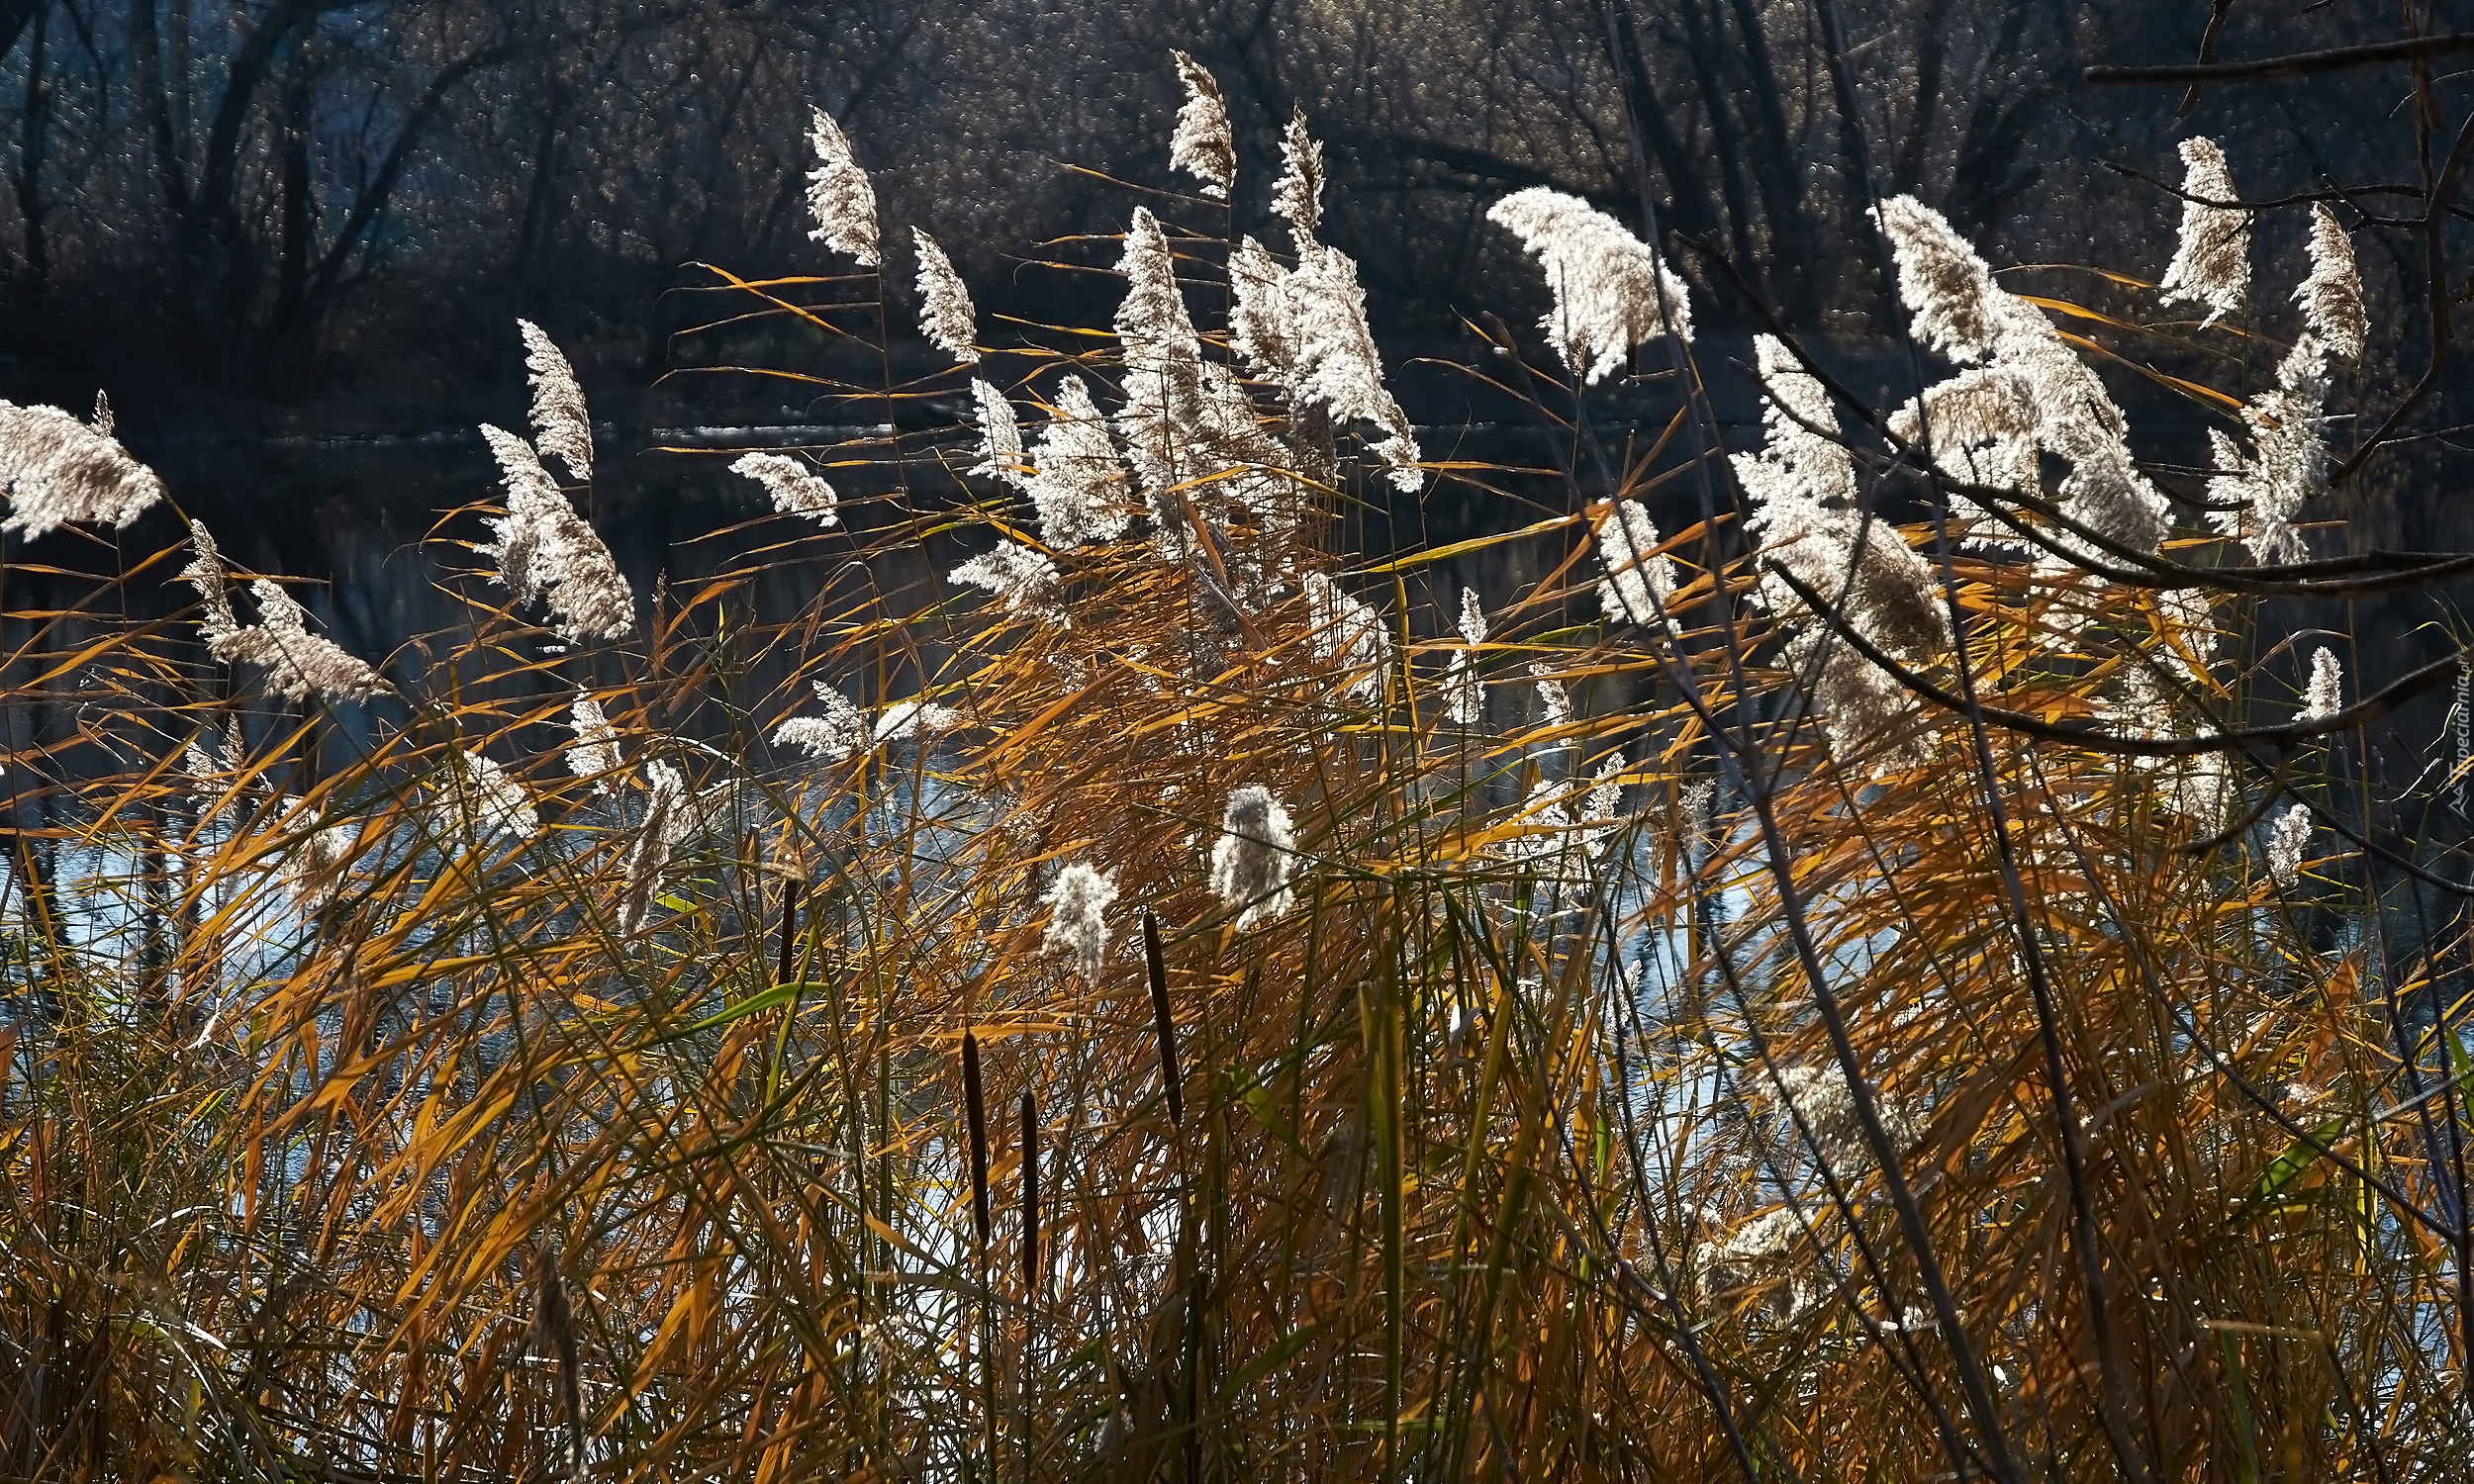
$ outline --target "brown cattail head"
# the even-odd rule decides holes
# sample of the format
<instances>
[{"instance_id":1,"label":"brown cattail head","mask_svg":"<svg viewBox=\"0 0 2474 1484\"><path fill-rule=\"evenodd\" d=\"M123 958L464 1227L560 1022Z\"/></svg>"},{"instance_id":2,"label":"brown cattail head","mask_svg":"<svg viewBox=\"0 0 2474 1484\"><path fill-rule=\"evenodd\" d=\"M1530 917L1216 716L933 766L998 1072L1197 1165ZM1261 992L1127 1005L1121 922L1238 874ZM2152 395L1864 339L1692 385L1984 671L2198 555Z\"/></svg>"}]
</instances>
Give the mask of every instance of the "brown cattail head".
<instances>
[{"instance_id":1,"label":"brown cattail head","mask_svg":"<svg viewBox=\"0 0 2474 1484\"><path fill-rule=\"evenodd\" d=\"M1163 951L1155 917L1146 909L1142 918L1148 979L1151 996L1167 1105L1173 1124L1182 1125L1182 1093L1175 1027L1166 982Z\"/></svg>"},{"instance_id":2,"label":"brown cattail head","mask_svg":"<svg viewBox=\"0 0 2474 1484\"><path fill-rule=\"evenodd\" d=\"M532 1339L535 1349L547 1350L556 1360L569 1437L570 1479L584 1478L585 1454L581 1412L579 1351L573 1316L559 1271L557 1247L546 1239L536 1250L536 1303Z\"/></svg>"},{"instance_id":3,"label":"brown cattail head","mask_svg":"<svg viewBox=\"0 0 2474 1484\"><path fill-rule=\"evenodd\" d=\"M1041 1289L1039 1203L1038 1131L1035 1095L1026 1089L1020 1100L1022 1173L1023 1263L1026 1292L1035 1300Z\"/></svg>"},{"instance_id":4,"label":"brown cattail head","mask_svg":"<svg viewBox=\"0 0 2474 1484\"><path fill-rule=\"evenodd\" d=\"M782 896L778 982L785 983L792 981L796 968L795 957L800 905L806 886L805 881L795 879L786 882Z\"/></svg>"},{"instance_id":5,"label":"brown cattail head","mask_svg":"<svg viewBox=\"0 0 2474 1484\"><path fill-rule=\"evenodd\" d=\"M971 1170L974 1225L984 1255L990 1241L991 1212L988 1182L988 1148L984 1092L978 1044L974 1033L966 1029L962 1055L964 1100Z\"/></svg>"}]
</instances>

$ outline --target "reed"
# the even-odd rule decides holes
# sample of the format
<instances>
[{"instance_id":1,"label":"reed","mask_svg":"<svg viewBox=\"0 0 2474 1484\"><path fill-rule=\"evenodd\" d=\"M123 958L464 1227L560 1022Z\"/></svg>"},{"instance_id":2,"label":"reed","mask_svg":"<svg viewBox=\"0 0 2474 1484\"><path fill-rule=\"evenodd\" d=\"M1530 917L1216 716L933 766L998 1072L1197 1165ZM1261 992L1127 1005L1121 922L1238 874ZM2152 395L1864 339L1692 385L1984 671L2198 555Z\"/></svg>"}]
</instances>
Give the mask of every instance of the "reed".
<instances>
[{"instance_id":1,"label":"reed","mask_svg":"<svg viewBox=\"0 0 2474 1484\"><path fill-rule=\"evenodd\" d=\"M2471 1257L2459 919L2399 886L2455 881L2402 826L2467 768L2401 789L2374 743L2403 707L2457 681L2456 652L2397 672L2357 633L2303 663L2268 605L2434 584L2439 558L2309 555L2322 409L2362 353L2349 245L2316 207L2298 325L2225 280L2249 257L2204 214L2174 281L2215 323L2173 323L2151 295L2056 311L2009 292L1937 215L1902 198L1875 214L1921 365L1952 362L1906 408L1863 408L1783 333L1757 349L1767 418L1758 447L1725 448L1702 386L1692 282L1625 227L1575 199L1525 190L1494 214L1548 269L1544 350L1502 330L1472 374L1529 393L1550 463L1432 459L1384 387L1352 261L1318 237L1319 145L1293 125L1276 191L1289 251L1225 238L1233 161L1215 84L1185 58L1176 161L1211 199L1151 192L1124 239L1097 241L1128 285L1112 333L1017 325L986 345L958 278L921 238L940 370L915 383L800 384L870 412L850 443L744 457L751 556L638 593L576 505L595 452L573 376L533 328L534 436L492 429L506 497L444 517L427 551L470 623L373 658L315 634L316 605L259 577L245 625L209 533L82 575L65 553L146 484L97 426L40 418L21 462L107 492L16 483L7 563L83 596L8 613L10 703L75 716L74 731L15 752L0 1054L0 1471L26 1477L1749 1479L2447 1477L2462 1466ZM717 281L725 317L893 359L868 147L818 116L815 239L868 271ZM2177 476L2141 451L2101 370L2171 365L2198 336L2229 390L2172 381L2223 423L2213 467ZM1538 508L1456 546L1351 551L1352 509L1442 481ZM1020 1290L996 1275L990 1104L1015 1107ZM1518 556L1539 578L1505 597L1412 598L1471 559ZM113 602L187 565L202 624L124 618ZM926 592L869 579L926 555L954 578ZM1229 317L1197 325L1187 283L1219 279ZM1618 425L1655 394L1673 417Z\"/></svg>"}]
</instances>

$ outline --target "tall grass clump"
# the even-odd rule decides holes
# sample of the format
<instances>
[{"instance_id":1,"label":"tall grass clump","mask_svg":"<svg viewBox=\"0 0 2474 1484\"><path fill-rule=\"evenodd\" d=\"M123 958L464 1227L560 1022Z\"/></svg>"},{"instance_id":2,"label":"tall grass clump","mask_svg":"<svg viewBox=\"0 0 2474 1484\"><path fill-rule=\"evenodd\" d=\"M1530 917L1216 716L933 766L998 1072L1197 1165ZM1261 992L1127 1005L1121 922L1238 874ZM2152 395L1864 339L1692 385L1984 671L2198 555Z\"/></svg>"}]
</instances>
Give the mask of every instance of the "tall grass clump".
<instances>
[{"instance_id":1,"label":"tall grass clump","mask_svg":"<svg viewBox=\"0 0 2474 1484\"><path fill-rule=\"evenodd\" d=\"M1522 190L1490 214L1544 273L1542 336L1491 326L1479 376L1529 401L1552 464L1445 459L1389 392L1353 260L1319 237L1320 148L1300 118L1282 139L1275 245L1231 228L1237 154L1210 76L1188 58L1173 157L1209 200L1150 189L1122 234L1054 250L1124 283L1109 329L984 324L936 243L885 235L858 142L816 115L818 275L715 278L714 328L818 347L785 375L862 419L850 442L736 456L754 516L719 571L636 587L589 519L593 430L560 349L528 323L529 428L484 428L504 494L442 519L426 553L470 621L375 657L319 634L314 593L230 570L207 528L141 555L92 532L168 497L100 420L10 411L10 570L85 596L9 612L11 703L74 719L5 759L14 791L0 1048L0 1472L37 1478L2446 1478L2462 1467L2473 1276L2456 871L2403 826L2453 775L2403 786L2376 769L2386 718L2464 673L2282 631L2299 605L2414 589L2456 570L2436 556L2327 550L2325 416L2365 353L2361 290L2341 222L2312 206L2306 260L2250 276L2255 214L2193 204L2164 290L2101 309L2016 295L1929 206L1895 197L1872 213L1921 395L1869 407L1782 328L1755 341L1761 434L1729 448L1703 383L1710 304L1651 240L1574 197ZM1453 481L1529 511L1467 543L1353 551L1358 511ZM2206 467L2143 452L2110 387L2144 372L2218 426ZM1494 600L1434 579L1521 546L1546 578ZM2214 146L2188 150L2196 197L2232 199ZM130 598L186 581L178 618L131 616Z\"/></svg>"}]
</instances>

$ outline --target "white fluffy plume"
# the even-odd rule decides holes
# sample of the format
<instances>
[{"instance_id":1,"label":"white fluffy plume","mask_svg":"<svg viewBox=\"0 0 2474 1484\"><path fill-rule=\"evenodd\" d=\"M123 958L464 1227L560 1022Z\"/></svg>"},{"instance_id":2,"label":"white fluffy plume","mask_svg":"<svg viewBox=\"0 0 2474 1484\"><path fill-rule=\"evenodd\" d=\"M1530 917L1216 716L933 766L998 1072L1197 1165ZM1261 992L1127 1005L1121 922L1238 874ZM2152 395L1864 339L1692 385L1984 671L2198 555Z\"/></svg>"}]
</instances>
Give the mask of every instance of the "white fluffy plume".
<instances>
[{"instance_id":1,"label":"white fluffy plume","mask_svg":"<svg viewBox=\"0 0 2474 1484\"><path fill-rule=\"evenodd\" d=\"M981 430L980 460L968 472L973 475L997 477L1025 490L1032 483L1025 458L1018 422L1011 404L999 389L977 376L971 382L976 418Z\"/></svg>"},{"instance_id":2,"label":"white fluffy plume","mask_svg":"<svg viewBox=\"0 0 2474 1484\"><path fill-rule=\"evenodd\" d=\"M1576 198L1546 187L1530 187L1506 197L1489 209L1488 219L1516 233L1543 265L1556 306L1540 323L1570 371L1592 384L1622 366L1633 348L1665 331L1689 342L1693 333L1686 286L1654 251L1609 217Z\"/></svg>"},{"instance_id":3,"label":"white fluffy plume","mask_svg":"<svg viewBox=\"0 0 2474 1484\"><path fill-rule=\"evenodd\" d=\"M592 479L593 443L586 404L579 384L566 357L544 331L530 321L519 319L518 324L524 346L532 399L530 416L537 447L543 457L554 457L563 462L577 482Z\"/></svg>"},{"instance_id":4,"label":"white fluffy plume","mask_svg":"<svg viewBox=\"0 0 2474 1484\"><path fill-rule=\"evenodd\" d=\"M1067 616L1057 601L1058 569L1050 557L1018 542L1000 539L991 552L962 563L948 574L954 584L980 587L1001 599L1005 610L1022 612L1046 622L1064 624Z\"/></svg>"},{"instance_id":5,"label":"white fluffy plume","mask_svg":"<svg viewBox=\"0 0 2474 1484\"><path fill-rule=\"evenodd\" d=\"M0 486L4 486L12 507L0 529L34 538L67 523L99 523L125 528L143 510L164 499L165 489L151 469L136 460L110 435L108 405L98 402L98 424L90 425L57 407L24 407L0 401Z\"/></svg>"},{"instance_id":6,"label":"white fluffy plume","mask_svg":"<svg viewBox=\"0 0 2474 1484\"><path fill-rule=\"evenodd\" d=\"M976 347L975 311L967 289L944 252L925 232L914 226L911 230L919 260L918 286L923 300L921 315L922 331L928 340L954 357L958 364L977 364L982 354Z\"/></svg>"},{"instance_id":7,"label":"white fluffy plume","mask_svg":"<svg viewBox=\"0 0 2474 1484\"><path fill-rule=\"evenodd\" d=\"M2314 203L2309 246L2310 271L2295 295L2303 310L2308 328L2331 354L2350 363L2359 362L2367 340L2367 324L2358 269L2349 238L2331 211L2324 203Z\"/></svg>"},{"instance_id":8,"label":"white fluffy plume","mask_svg":"<svg viewBox=\"0 0 2474 1484\"><path fill-rule=\"evenodd\" d=\"M765 488L780 512L814 519L821 527L836 525L838 497L832 486L801 459L781 454L754 452L740 456L729 466L732 472L753 479Z\"/></svg>"},{"instance_id":9,"label":"white fluffy plume","mask_svg":"<svg viewBox=\"0 0 2474 1484\"><path fill-rule=\"evenodd\" d=\"M1236 152L1222 95L1212 75L1182 50L1172 50L1172 58L1188 93L1177 117L1170 146L1170 167L1186 171L1202 181L1202 195L1224 200L1235 179Z\"/></svg>"},{"instance_id":10,"label":"white fluffy plume","mask_svg":"<svg viewBox=\"0 0 2474 1484\"><path fill-rule=\"evenodd\" d=\"M863 266L875 267L881 264L877 208L871 181L855 160L849 141L835 121L821 109L811 109L810 143L818 163L809 176L808 206L814 225L809 236L855 258Z\"/></svg>"},{"instance_id":11,"label":"white fluffy plume","mask_svg":"<svg viewBox=\"0 0 2474 1484\"><path fill-rule=\"evenodd\" d=\"M2183 140L2178 149L2185 166L2184 189L2192 199L2184 200L2176 252L2159 286L2164 301L2194 303L2208 308L2207 325L2241 309L2249 286L2248 213L2208 203L2239 199L2223 152L2214 140L2201 137Z\"/></svg>"},{"instance_id":12,"label":"white fluffy plume","mask_svg":"<svg viewBox=\"0 0 2474 1484\"><path fill-rule=\"evenodd\" d=\"M1069 375L1062 381L1055 407L1055 416L1036 447L1028 492L1037 510L1043 537L1049 546L1061 550L1121 537L1132 519L1129 480L1106 424L1082 378Z\"/></svg>"},{"instance_id":13,"label":"white fluffy plume","mask_svg":"<svg viewBox=\"0 0 2474 1484\"><path fill-rule=\"evenodd\" d=\"M1210 888L1225 906L1241 908L1235 924L1241 930L1259 921L1285 914L1289 909L1296 844L1291 819L1283 804L1263 786L1249 785L1232 791L1225 809L1222 832L1213 847L1209 861Z\"/></svg>"},{"instance_id":14,"label":"white fluffy plume","mask_svg":"<svg viewBox=\"0 0 2474 1484\"><path fill-rule=\"evenodd\" d=\"M1096 985L1105 960L1109 933L1102 912L1118 895L1112 880L1085 862L1066 865L1042 900L1052 913L1042 941L1043 953L1073 955L1087 984Z\"/></svg>"},{"instance_id":15,"label":"white fluffy plume","mask_svg":"<svg viewBox=\"0 0 2474 1484\"><path fill-rule=\"evenodd\" d=\"M556 629L570 639L621 637L634 629L634 596L599 535L572 507L523 438L485 423L481 429L501 467L506 489L505 515L489 522L498 540L479 549L494 558L500 578L521 604L540 598L550 609Z\"/></svg>"}]
</instances>

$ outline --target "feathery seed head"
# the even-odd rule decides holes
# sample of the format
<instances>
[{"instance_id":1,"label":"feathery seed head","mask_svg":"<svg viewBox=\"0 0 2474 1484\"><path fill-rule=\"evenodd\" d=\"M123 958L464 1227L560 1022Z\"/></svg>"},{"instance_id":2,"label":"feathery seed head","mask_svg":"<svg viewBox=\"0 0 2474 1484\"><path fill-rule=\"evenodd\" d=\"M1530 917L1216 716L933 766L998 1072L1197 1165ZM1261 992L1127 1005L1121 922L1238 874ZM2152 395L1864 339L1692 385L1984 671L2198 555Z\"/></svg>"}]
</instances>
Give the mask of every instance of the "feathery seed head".
<instances>
[{"instance_id":1,"label":"feathery seed head","mask_svg":"<svg viewBox=\"0 0 2474 1484\"><path fill-rule=\"evenodd\" d=\"M2297 801L2280 814L2271 830L2267 850L2269 874L2278 886L2292 886L2299 879L2304 858L2314 833L2314 822L2309 806Z\"/></svg>"},{"instance_id":2,"label":"feathery seed head","mask_svg":"<svg viewBox=\"0 0 2474 1484\"><path fill-rule=\"evenodd\" d=\"M1623 365L1632 348L1669 331L1688 344L1692 337L1689 298L1683 283L1655 251L1609 217L1576 198L1546 187L1530 187L1501 199L1488 211L1488 219L1513 232L1542 263L1556 306L1540 324L1571 373L1592 384Z\"/></svg>"},{"instance_id":3,"label":"feathery seed head","mask_svg":"<svg viewBox=\"0 0 2474 1484\"><path fill-rule=\"evenodd\" d=\"M1388 628L1380 614L1347 593L1324 572L1308 572L1302 580L1311 627L1310 643L1319 659L1351 674L1343 695L1354 698L1373 699L1380 696L1389 668L1391 646Z\"/></svg>"},{"instance_id":4,"label":"feathery seed head","mask_svg":"<svg viewBox=\"0 0 2474 1484\"><path fill-rule=\"evenodd\" d=\"M2313 203L2309 248L2310 272L2297 289L2295 298L2303 310L2308 329L2335 356L2349 363L2359 363L2367 341L2367 322L2355 256L2348 235L2325 203Z\"/></svg>"},{"instance_id":5,"label":"feathery seed head","mask_svg":"<svg viewBox=\"0 0 2474 1484\"><path fill-rule=\"evenodd\" d=\"M1902 195L1881 203L1876 220L1891 241L1903 305L1910 311L1914 332L1928 347L1965 365L1989 358L2002 331L1996 301L2001 295L1982 259L1940 214L1913 197Z\"/></svg>"},{"instance_id":6,"label":"feathery seed head","mask_svg":"<svg viewBox=\"0 0 2474 1484\"><path fill-rule=\"evenodd\" d=\"M327 639L306 632L306 612L280 586L260 579L250 586L261 611L258 625L235 628L210 645L210 653L229 664L248 663L264 671L268 694L290 700L304 700L316 696L334 700L365 698L393 691L371 668Z\"/></svg>"},{"instance_id":7,"label":"feathery seed head","mask_svg":"<svg viewBox=\"0 0 2474 1484\"><path fill-rule=\"evenodd\" d=\"M814 225L809 236L853 257L863 266L874 267L881 265L876 199L868 176L856 163L849 141L836 122L820 108L811 109L810 144L818 163L809 176L808 204Z\"/></svg>"},{"instance_id":8,"label":"feathery seed head","mask_svg":"<svg viewBox=\"0 0 2474 1484\"><path fill-rule=\"evenodd\" d=\"M618 735L600 704L588 691L579 690L571 705L571 727L576 737L566 750L566 759L571 772L577 777L594 781L595 791L606 794L611 791L606 776L620 766Z\"/></svg>"},{"instance_id":9,"label":"feathery seed head","mask_svg":"<svg viewBox=\"0 0 2474 1484\"><path fill-rule=\"evenodd\" d=\"M1668 608L1675 589L1669 557L1654 552L1662 537L1645 507L1635 500L1619 499L1594 527L1594 542L1606 575L1597 585L1602 610L1608 623L1630 623L1677 632L1677 625Z\"/></svg>"},{"instance_id":10,"label":"feathery seed head","mask_svg":"<svg viewBox=\"0 0 2474 1484\"><path fill-rule=\"evenodd\" d=\"M2297 721L2316 722L2334 716L2342 707L2342 664L2330 647L2321 647L2315 652Z\"/></svg>"},{"instance_id":11,"label":"feathery seed head","mask_svg":"<svg viewBox=\"0 0 2474 1484\"><path fill-rule=\"evenodd\" d=\"M1489 626L1480 599L1475 589L1464 587L1457 630L1465 642L1473 646L1484 643L1489 635Z\"/></svg>"},{"instance_id":12,"label":"feathery seed head","mask_svg":"<svg viewBox=\"0 0 2474 1484\"><path fill-rule=\"evenodd\" d=\"M1064 625L1068 617L1057 601L1058 569L1052 558L1025 545L1001 538L991 552L965 562L948 573L951 583L981 587L1001 599L1005 610L1023 612L1043 621Z\"/></svg>"},{"instance_id":13,"label":"feathery seed head","mask_svg":"<svg viewBox=\"0 0 2474 1484\"><path fill-rule=\"evenodd\" d=\"M239 627L229 595L227 577L216 543L202 522L193 518L190 522L194 557L178 576L196 589L205 611L200 627L202 640L212 649L230 638Z\"/></svg>"},{"instance_id":14,"label":"feathery seed head","mask_svg":"<svg viewBox=\"0 0 2474 1484\"><path fill-rule=\"evenodd\" d=\"M795 748L821 762L838 762L870 747L870 725L856 706L837 689L820 681L811 686L825 711L821 717L798 717L784 721L770 738L775 746Z\"/></svg>"},{"instance_id":15,"label":"feathery seed head","mask_svg":"<svg viewBox=\"0 0 2474 1484\"><path fill-rule=\"evenodd\" d=\"M974 476L997 477L1027 491L1032 483L1031 470L1025 459L1017 417L1006 396L985 380L975 377L971 384L977 419L981 430L980 461L968 471Z\"/></svg>"},{"instance_id":16,"label":"feathery seed head","mask_svg":"<svg viewBox=\"0 0 2474 1484\"><path fill-rule=\"evenodd\" d=\"M823 528L838 523L836 491L805 462L793 456L753 451L731 462L730 470L763 485L780 512L813 519Z\"/></svg>"},{"instance_id":17,"label":"feathery seed head","mask_svg":"<svg viewBox=\"0 0 2474 1484\"><path fill-rule=\"evenodd\" d=\"M1322 145L1310 137L1302 108L1295 110L1285 128L1282 143L1284 169L1275 186L1273 212L1290 224L1295 244L1301 256L1319 231L1320 211L1319 199L1324 180Z\"/></svg>"},{"instance_id":18,"label":"feathery seed head","mask_svg":"<svg viewBox=\"0 0 2474 1484\"><path fill-rule=\"evenodd\" d=\"M1242 908L1235 924L1241 930L1260 920L1283 915L1289 909L1296 843L1289 814L1278 799L1263 786L1249 785L1232 791L1225 809L1222 831L1210 854L1210 887L1224 906Z\"/></svg>"},{"instance_id":19,"label":"feathery seed head","mask_svg":"<svg viewBox=\"0 0 2474 1484\"><path fill-rule=\"evenodd\" d=\"M1202 194L1213 199L1225 199L1234 182L1237 161L1233 139L1221 92L1209 72L1183 50L1172 50L1172 58L1188 93L1177 117L1170 146L1171 169L1182 169L1202 181Z\"/></svg>"},{"instance_id":20,"label":"feathery seed head","mask_svg":"<svg viewBox=\"0 0 2474 1484\"><path fill-rule=\"evenodd\" d=\"M541 455L561 460L578 482L592 479L593 443L586 404L579 384L566 357L544 331L529 320L517 320L526 351L526 363L532 396L531 420Z\"/></svg>"},{"instance_id":21,"label":"feathery seed head","mask_svg":"<svg viewBox=\"0 0 2474 1484\"><path fill-rule=\"evenodd\" d=\"M633 594L598 533L580 516L523 438L485 423L480 427L501 467L506 487L505 516L489 521L498 542L478 548L495 559L499 577L520 604L540 598L550 609L556 629L570 640L621 637L632 631L635 622Z\"/></svg>"},{"instance_id":22,"label":"feathery seed head","mask_svg":"<svg viewBox=\"0 0 2474 1484\"><path fill-rule=\"evenodd\" d=\"M2185 165L2184 190L2192 198L2184 200L2176 252L2159 286L2164 302L2202 304L2210 310L2202 327L2241 309L2249 282L2247 211L2205 203L2238 199L2222 150L2213 139L2197 137L2183 140L2178 149Z\"/></svg>"},{"instance_id":23,"label":"feathery seed head","mask_svg":"<svg viewBox=\"0 0 2474 1484\"><path fill-rule=\"evenodd\" d=\"M461 819L469 819L476 842L485 842L504 832L525 840L540 830L539 818L522 785L508 776L502 766L476 749L465 749L456 768L456 806Z\"/></svg>"},{"instance_id":24,"label":"feathery seed head","mask_svg":"<svg viewBox=\"0 0 2474 1484\"><path fill-rule=\"evenodd\" d=\"M915 698L897 703L881 712L870 734L871 744L880 746L895 741L923 739L953 728L960 720L960 714L953 708Z\"/></svg>"},{"instance_id":25,"label":"feathery seed head","mask_svg":"<svg viewBox=\"0 0 2474 1484\"><path fill-rule=\"evenodd\" d=\"M925 232L914 226L911 231L919 260L918 286L923 300L921 315L923 335L932 343L953 356L958 364L976 364L982 357L976 346L975 311L967 289L944 252Z\"/></svg>"},{"instance_id":26,"label":"feathery seed head","mask_svg":"<svg viewBox=\"0 0 2474 1484\"><path fill-rule=\"evenodd\" d=\"M1131 520L1131 501L1126 471L1084 380L1068 375L1061 385L1053 419L1038 443L1028 490L1038 513L1043 540L1057 550L1120 538Z\"/></svg>"},{"instance_id":27,"label":"feathery seed head","mask_svg":"<svg viewBox=\"0 0 2474 1484\"><path fill-rule=\"evenodd\" d=\"M108 404L102 406L103 427L93 426L54 407L22 407L0 401L0 483L12 505L0 530L35 538L67 523L101 523L123 528L166 495L154 471L134 459L109 433Z\"/></svg>"},{"instance_id":28,"label":"feathery seed head","mask_svg":"<svg viewBox=\"0 0 2474 1484\"><path fill-rule=\"evenodd\" d=\"M1073 955L1087 984L1097 985L1110 935L1102 913L1118 894L1112 880L1085 862L1065 865L1041 901L1051 909L1051 918L1042 940L1043 953Z\"/></svg>"}]
</instances>

